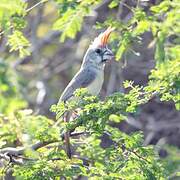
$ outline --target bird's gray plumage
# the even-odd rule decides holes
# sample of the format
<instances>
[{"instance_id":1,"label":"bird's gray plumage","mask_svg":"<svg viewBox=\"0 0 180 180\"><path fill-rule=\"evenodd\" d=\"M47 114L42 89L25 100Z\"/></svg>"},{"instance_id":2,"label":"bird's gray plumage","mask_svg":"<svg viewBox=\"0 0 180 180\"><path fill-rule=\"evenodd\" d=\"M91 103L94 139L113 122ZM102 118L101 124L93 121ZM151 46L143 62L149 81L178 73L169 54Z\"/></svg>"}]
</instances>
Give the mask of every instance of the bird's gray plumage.
<instances>
[{"instance_id":1,"label":"bird's gray plumage","mask_svg":"<svg viewBox=\"0 0 180 180\"><path fill-rule=\"evenodd\" d=\"M112 59L113 55L112 51L107 47L107 41L110 34L113 30L114 29L109 27L105 32L100 34L93 42L89 47L83 59L83 61L81 67L79 71L71 81L65 89L60 98L59 102L64 101L70 100L76 90L80 88L87 88L88 92L93 95L98 95L102 87L104 79L104 72L105 62Z\"/></svg>"},{"instance_id":2,"label":"bird's gray plumage","mask_svg":"<svg viewBox=\"0 0 180 180\"><path fill-rule=\"evenodd\" d=\"M107 48L107 41L111 32L115 29L110 27L105 31L106 32L100 34L89 47L84 57L83 62L79 71L70 82L67 87L66 87L59 100L59 102L64 102L70 100L73 95L76 90L76 89L83 88L87 88L88 92L93 95L98 95L102 87L102 86L104 79L104 70L105 62L109 60L113 57L113 53ZM67 131L64 136L66 147L67 154L70 159L71 157L71 151L69 138L70 132ZM67 121L71 120L67 112L64 118L64 122L69 122Z\"/></svg>"},{"instance_id":3,"label":"bird's gray plumage","mask_svg":"<svg viewBox=\"0 0 180 180\"><path fill-rule=\"evenodd\" d=\"M95 80L96 76L96 71L94 69L90 68L82 68L84 69L80 69L79 71L70 82L66 88L61 96L59 101L66 101L73 96L73 92L74 93L76 89L88 87L87 86L90 84Z\"/></svg>"}]
</instances>

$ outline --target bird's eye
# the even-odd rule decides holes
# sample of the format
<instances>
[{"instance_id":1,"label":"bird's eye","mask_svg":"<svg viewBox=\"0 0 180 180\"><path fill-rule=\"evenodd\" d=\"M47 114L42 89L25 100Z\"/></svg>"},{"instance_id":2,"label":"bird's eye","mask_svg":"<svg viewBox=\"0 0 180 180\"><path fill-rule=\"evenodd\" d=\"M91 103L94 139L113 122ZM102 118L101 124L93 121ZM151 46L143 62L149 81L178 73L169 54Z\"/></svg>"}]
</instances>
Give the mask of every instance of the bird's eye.
<instances>
[{"instance_id":1,"label":"bird's eye","mask_svg":"<svg viewBox=\"0 0 180 180\"><path fill-rule=\"evenodd\" d=\"M101 49L97 49L94 51L98 54L102 53L101 52Z\"/></svg>"}]
</instances>

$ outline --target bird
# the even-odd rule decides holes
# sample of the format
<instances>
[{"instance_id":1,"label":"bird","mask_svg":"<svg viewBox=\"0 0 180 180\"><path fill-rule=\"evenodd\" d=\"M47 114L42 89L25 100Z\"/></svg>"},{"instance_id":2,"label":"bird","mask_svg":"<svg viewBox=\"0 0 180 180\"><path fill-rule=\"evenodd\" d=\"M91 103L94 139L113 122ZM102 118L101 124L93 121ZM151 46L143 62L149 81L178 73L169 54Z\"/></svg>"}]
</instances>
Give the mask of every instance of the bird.
<instances>
[{"instance_id":1,"label":"bird","mask_svg":"<svg viewBox=\"0 0 180 180\"><path fill-rule=\"evenodd\" d=\"M77 89L82 88L87 88L88 93L92 95L98 95L102 87L104 80L104 72L105 64L111 60L112 60L114 56L112 51L109 49L107 45L109 37L114 28L109 27L102 33L100 33L98 37L97 36L87 50L83 59L82 65L81 65L80 69L69 83L63 92L59 100L59 102L65 102L72 98L74 95L74 93Z\"/></svg>"},{"instance_id":2,"label":"bird","mask_svg":"<svg viewBox=\"0 0 180 180\"><path fill-rule=\"evenodd\" d=\"M108 43L109 37L114 28L110 27L108 27L105 31L99 34L90 45L87 50L83 59L82 64L79 71L76 74L69 83L63 92L60 98L58 103L64 102L65 103L70 100L73 99L75 91L80 88L86 88L89 94L93 95L97 95L99 94L103 84L104 80L104 72L105 64L113 59L114 56L112 51L107 47ZM71 158L71 152L69 136L70 136L70 132L68 130L64 135L65 144L66 148L66 152L68 157ZM64 117L64 122L68 122L70 118L70 114L67 113Z\"/></svg>"}]
</instances>

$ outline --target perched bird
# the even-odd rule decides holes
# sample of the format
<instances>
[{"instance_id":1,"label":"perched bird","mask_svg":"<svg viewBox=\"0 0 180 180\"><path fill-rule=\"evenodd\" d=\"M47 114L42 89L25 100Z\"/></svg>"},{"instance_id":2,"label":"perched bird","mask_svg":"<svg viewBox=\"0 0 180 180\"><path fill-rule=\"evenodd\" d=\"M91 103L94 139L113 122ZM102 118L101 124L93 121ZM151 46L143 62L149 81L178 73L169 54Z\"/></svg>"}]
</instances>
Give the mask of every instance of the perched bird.
<instances>
[{"instance_id":1,"label":"perched bird","mask_svg":"<svg viewBox=\"0 0 180 180\"><path fill-rule=\"evenodd\" d=\"M95 38L93 42L89 47L85 55L80 69L74 77L67 86L61 96L59 101L61 102L63 101L65 102L71 98L76 90L76 89L83 88L87 88L88 92L93 95L98 95L102 87L102 86L104 79L104 71L105 63L113 58L113 54L111 50L109 49L108 49L107 45L110 34L114 29L110 27L106 30L106 31L102 33L97 37Z\"/></svg>"},{"instance_id":2,"label":"perched bird","mask_svg":"<svg viewBox=\"0 0 180 180\"><path fill-rule=\"evenodd\" d=\"M110 27L106 30L106 31L102 33L97 37L95 38L93 42L89 47L85 55L80 69L74 77L67 86L61 96L59 102L65 102L72 98L74 94L75 91L80 88L87 88L88 92L93 95L98 95L101 89L104 79L104 71L105 63L113 58L113 54L111 50L107 47L108 40L111 33L114 29ZM67 131L64 135L64 137L66 148L66 152L69 158L71 158L71 151L69 138L70 134L71 133ZM67 112L65 116L64 114L64 122L68 122L71 115Z\"/></svg>"}]
</instances>

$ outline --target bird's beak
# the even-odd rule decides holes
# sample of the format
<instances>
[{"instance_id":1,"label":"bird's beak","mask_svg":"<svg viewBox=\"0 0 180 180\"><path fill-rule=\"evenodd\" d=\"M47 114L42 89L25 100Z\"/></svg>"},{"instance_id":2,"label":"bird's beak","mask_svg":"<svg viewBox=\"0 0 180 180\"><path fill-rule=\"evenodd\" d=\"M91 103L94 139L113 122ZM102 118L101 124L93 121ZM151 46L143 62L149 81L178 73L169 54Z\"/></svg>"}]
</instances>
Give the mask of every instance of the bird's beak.
<instances>
[{"instance_id":1,"label":"bird's beak","mask_svg":"<svg viewBox=\"0 0 180 180\"><path fill-rule=\"evenodd\" d=\"M108 50L105 51L103 55L102 61L104 62L108 62L112 60L114 57L114 55L112 51L108 49Z\"/></svg>"}]
</instances>

